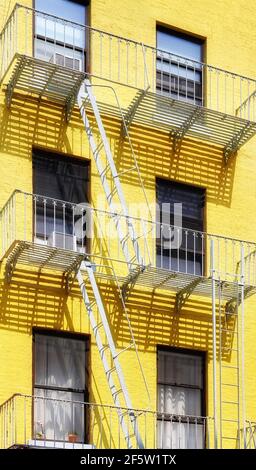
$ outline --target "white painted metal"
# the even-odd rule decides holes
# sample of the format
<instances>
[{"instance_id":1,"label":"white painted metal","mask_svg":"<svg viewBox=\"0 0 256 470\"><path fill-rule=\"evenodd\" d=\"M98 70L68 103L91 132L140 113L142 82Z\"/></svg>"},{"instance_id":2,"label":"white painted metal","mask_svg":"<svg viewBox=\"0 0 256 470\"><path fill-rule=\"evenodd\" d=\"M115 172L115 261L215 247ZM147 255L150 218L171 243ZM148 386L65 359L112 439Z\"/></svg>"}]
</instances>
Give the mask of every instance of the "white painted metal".
<instances>
[{"instance_id":1,"label":"white painted metal","mask_svg":"<svg viewBox=\"0 0 256 470\"><path fill-rule=\"evenodd\" d=\"M215 277L214 254L214 240L211 240L211 269L212 291L212 320L213 326L212 324L213 344L213 408L214 430L214 448L217 449L218 447L218 429L217 400L217 380L216 369L217 359L216 336L216 303L215 296L216 282Z\"/></svg>"},{"instance_id":2,"label":"white painted metal","mask_svg":"<svg viewBox=\"0 0 256 470\"><path fill-rule=\"evenodd\" d=\"M100 335L99 326L96 321L81 271L79 270L77 274L77 278L82 295L88 314L92 329L94 333L98 349L100 353L103 365L111 393L116 406L120 407L120 401L119 397L122 395L126 406L131 412L127 414L126 418L119 412L120 423L129 449L132 446L131 441L131 435L127 421L128 419L133 430L133 435L135 436L138 449L139 448L144 448L144 446L137 427L137 423L133 413L132 414L132 406L128 391L118 356L119 356L115 344L109 325L107 317L91 264L86 262L86 269L100 316L102 324L108 343L109 351L110 351L114 366L112 368L106 355L106 348L104 345ZM117 389L112 376L113 372L116 372L120 385L120 389Z\"/></svg>"},{"instance_id":3,"label":"white painted metal","mask_svg":"<svg viewBox=\"0 0 256 470\"><path fill-rule=\"evenodd\" d=\"M131 218L130 218L119 176L116 167L100 114L96 100L93 93L90 81L86 79L79 90L78 97L78 104L89 142L98 170L105 193L110 209L114 214L115 210L113 206L113 190L111 190L106 178L106 168L103 166L100 155L100 150L104 148L115 191L117 195L121 213L126 219L127 229L127 233L124 234L121 228L119 217L116 220L116 226L120 242L124 252L125 257L129 267L135 260L140 264L145 264L141 256L135 230ZM97 124L101 139L101 144L97 145L94 138L92 129L86 111L86 106L85 101L89 99ZM129 253L128 242L129 238L131 240L135 254L135 257Z\"/></svg>"}]
</instances>

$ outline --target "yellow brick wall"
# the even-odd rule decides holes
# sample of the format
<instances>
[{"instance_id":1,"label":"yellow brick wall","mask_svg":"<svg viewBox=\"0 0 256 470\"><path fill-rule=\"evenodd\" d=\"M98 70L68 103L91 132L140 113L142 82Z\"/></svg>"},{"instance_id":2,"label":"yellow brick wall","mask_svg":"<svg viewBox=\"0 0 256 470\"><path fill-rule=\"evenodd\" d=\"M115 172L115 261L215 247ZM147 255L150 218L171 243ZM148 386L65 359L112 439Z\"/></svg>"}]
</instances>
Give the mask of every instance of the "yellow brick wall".
<instances>
[{"instance_id":1,"label":"yellow brick wall","mask_svg":"<svg viewBox=\"0 0 256 470\"><path fill-rule=\"evenodd\" d=\"M253 209L256 203L256 189L255 138L245 145L227 167L223 167L221 151L217 146L185 140L178 158L172 155L169 138L165 133L148 131L143 133L134 127L131 134L149 201L153 204L155 200L155 177L158 176L205 187L207 192L207 232L255 241L256 223L253 216ZM253 1L208 0L204 1L173 0L170 4L167 0L142 0L138 2L129 0L92 0L91 13L91 26L155 46L156 23L168 25L206 38L207 49L206 58L209 63L235 72L254 77L254 61L256 45L251 38L256 25ZM0 403L16 392L32 394L32 327L37 327L91 334L88 318L76 286L69 297L56 288L56 280L61 284L60 276L18 270L11 285L5 284L3 264L0 286ZM91 182L92 202L96 202L102 189L77 109L73 114L68 126L63 123L63 111L54 104L51 108L29 96L15 96L11 109L6 109L3 89L0 99L0 182L0 207L15 188L32 192L32 145L44 147L91 160ZM138 346L141 360L150 391L152 409L156 409L156 388L157 374L156 351L157 345L163 345L207 351L207 414L212 416L212 322L210 301L192 296L178 315L174 309L175 296L168 292L154 292L137 287L129 298L127 305ZM256 385L255 299L246 300L245 351L246 415L253 420L256 416L256 409L254 393ZM91 339L91 379L90 400L102 403L111 403L111 398L93 335ZM133 405L137 407L147 407L148 403L145 391L136 373L137 367L133 352L128 352L125 361L125 374ZM127 327L119 309L111 318L120 346L127 344ZM130 202L141 197L135 182L128 178L123 179L126 194ZM118 144L118 126L108 122L107 126L113 148ZM0 4L1 20L3 24L14 3L2 0ZM110 312L115 304L114 291L102 286L103 296L109 295L108 303ZM125 152L126 157L119 168L124 169L132 164L131 157ZM48 283L47 289L41 286L42 281Z\"/></svg>"}]
</instances>

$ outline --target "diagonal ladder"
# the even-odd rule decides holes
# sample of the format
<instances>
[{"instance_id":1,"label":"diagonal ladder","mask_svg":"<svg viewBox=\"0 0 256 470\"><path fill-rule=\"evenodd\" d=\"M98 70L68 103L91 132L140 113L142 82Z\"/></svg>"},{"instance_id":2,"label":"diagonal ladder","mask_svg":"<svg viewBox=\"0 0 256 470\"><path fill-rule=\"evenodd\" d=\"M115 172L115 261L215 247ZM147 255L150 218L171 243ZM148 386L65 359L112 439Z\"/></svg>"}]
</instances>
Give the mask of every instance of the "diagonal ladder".
<instances>
[{"instance_id":1,"label":"diagonal ladder","mask_svg":"<svg viewBox=\"0 0 256 470\"><path fill-rule=\"evenodd\" d=\"M127 264L129 272L133 263L136 262L140 265L145 264L141 256L135 229L129 215L121 183L100 114L98 106L89 80L86 78L79 91L77 99L85 129L105 194L111 213L116 213L113 201L114 195L117 197L121 214L125 220L126 224L125 230L120 218L120 214L116 214L114 220L119 239ZM144 448L143 443L138 430L137 421L132 410L132 405L123 373L119 360L119 355L133 345L134 345L137 352L134 336L132 345L118 353L116 347L109 324L108 319L101 297L93 269L89 261L85 265L91 287L101 320L100 327L96 322L92 307L83 277L80 269L77 274L77 278L90 321L95 337L98 349L100 353L103 365L111 393L115 404L120 407L121 396L126 406L129 410L125 420L122 411L118 411L120 424L123 431L128 448L132 447L131 440L131 435L129 429L131 426L136 440L136 446L139 448ZM86 111L86 103L90 103L100 136L100 142L97 144L93 134L93 130ZM103 346L103 342L100 335L100 328L103 327L107 340L107 347ZM114 190L111 189L106 176L109 170L111 174ZM101 150L106 154L107 165L104 167L101 156ZM109 363L106 353L107 349L110 352L113 364L113 368ZM119 387L118 389L112 377L115 372L118 379Z\"/></svg>"},{"instance_id":2,"label":"diagonal ladder","mask_svg":"<svg viewBox=\"0 0 256 470\"><path fill-rule=\"evenodd\" d=\"M77 272L77 279L88 314L91 326L94 333L97 346L101 356L102 362L111 393L115 404L118 408L119 420L128 448L132 448L132 438L135 437L136 441L136 447L142 449L144 446L138 430L137 419L134 413L122 370L119 359L119 356L133 346L132 342L129 346L118 352L110 329L107 316L101 297L92 266L90 262L85 261L86 269L92 290L97 306L100 317L100 323L97 323L89 297L81 270ZM100 332L101 327L104 331L107 339L107 347L103 342ZM118 377L119 388L117 388L116 383L113 377L114 373ZM107 349L110 352L113 364L110 364L107 354ZM127 409L124 412L124 406L121 402L121 397Z\"/></svg>"},{"instance_id":3,"label":"diagonal ladder","mask_svg":"<svg viewBox=\"0 0 256 470\"><path fill-rule=\"evenodd\" d=\"M93 93L91 84L89 80L85 79L79 91L77 100L84 126L94 158L111 213L115 214L116 208L113 202L114 194L116 195L122 215L126 222L126 229L125 233L119 216L115 217L115 223L118 235L129 270L133 262L138 262L138 264L143 265L144 261L141 255L134 225L129 215L128 209L120 180L120 175L117 170L110 146L102 120L96 99ZM90 103L100 136L100 143L97 144L93 134L93 130L86 110L86 104ZM111 189L106 177L107 171L110 171L114 190ZM100 153L103 149L107 160L107 165L104 167ZM131 241L132 247L132 254L129 246L129 241Z\"/></svg>"}]
</instances>

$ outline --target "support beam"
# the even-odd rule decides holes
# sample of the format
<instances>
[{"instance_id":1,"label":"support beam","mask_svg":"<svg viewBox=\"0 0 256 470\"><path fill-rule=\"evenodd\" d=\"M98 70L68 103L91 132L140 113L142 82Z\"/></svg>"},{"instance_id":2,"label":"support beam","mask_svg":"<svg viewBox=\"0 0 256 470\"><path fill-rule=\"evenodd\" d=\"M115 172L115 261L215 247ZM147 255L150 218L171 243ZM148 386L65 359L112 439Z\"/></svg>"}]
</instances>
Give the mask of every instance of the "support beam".
<instances>
[{"instance_id":1,"label":"support beam","mask_svg":"<svg viewBox=\"0 0 256 470\"><path fill-rule=\"evenodd\" d=\"M15 87L24 68L26 64L26 59L24 56L20 56L17 63L14 71L10 81L7 86L6 93L6 104L9 109L11 104L13 94Z\"/></svg>"},{"instance_id":2,"label":"support beam","mask_svg":"<svg viewBox=\"0 0 256 470\"><path fill-rule=\"evenodd\" d=\"M81 254L71 265L68 270L64 272L65 284L67 294L69 294L72 288L74 282L76 278L78 272L81 266L81 264L84 260L85 259L85 255Z\"/></svg>"},{"instance_id":3,"label":"support beam","mask_svg":"<svg viewBox=\"0 0 256 470\"><path fill-rule=\"evenodd\" d=\"M15 249L7 259L6 263L5 272L5 276L7 283L11 283L11 279L20 255L24 250L26 247L26 243L24 242L20 242Z\"/></svg>"},{"instance_id":4,"label":"support beam","mask_svg":"<svg viewBox=\"0 0 256 470\"><path fill-rule=\"evenodd\" d=\"M191 282L185 287L176 294L175 309L177 314L178 313L179 313L184 305L191 295L198 284L202 281L201 277L197 278L199 279L195 279Z\"/></svg>"},{"instance_id":5,"label":"support beam","mask_svg":"<svg viewBox=\"0 0 256 470\"><path fill-rule=\"evenodd\" d=\"M256 127L255 123L251 123L250 121L247 121L243 128L232 137L232 138L224 148L223 152L224 160L225 164L227 164L231 157L233 157L236 153L242 144L248 139L248 135L250 135L253 131L255 132Z\"/></svg>"},{"instance_id":6,"label":"support beam","mask_svg":"<svg viewBox=\"0 0 256 470\"><path fill-rule=\"evenodd\" d=\"M147 90L141 90L139 91L138 91L135 97L129 107L126 114L124 115L124 119L126 126L126 128L122 123L122 127L121 132L123 136L127 136L127 130L131 125L134 117L135 117L137 109L142 102L145 96L146 96Z\"/></svg>"},{"instance_id":7,"label":"support beam","mask_svg":"<svg viewBox=\"0 0 256 470\"><path fill-rule=\"evenodd\" d=\"M199 106L194 109L193 110L189 117L184 121L181 127L177 130L171 132L170 134L173 139L173 148L174 152L176 152L178 148L179 148L184 137L191 127L192 127L199 117L203 115L203 111L201 107L200 108Z\"/></svg>"},{"instance_id":8,"label":"support beam","mask_svg":"<svg viewBox=\"0 0 256 470\"><path fill-rule=\"evenodd\" d=\"M84 81L84 76L80 76L82 77L78 80L77 81L74 86L66 100L65 108L65 112L66 122L68 123L71 117L73 110L74 107L77 101L77 96L80 89L83 81Z\"/></svg>"},{"instance_id":9,"label":"support beam","mask_svg":"<svg viewBox=\"0 0 256 470\"><path fill-rule=\"evenodd\" d=\"M124 301L126 301L128 298L129 294L134 286L135 286L137 280L140 274L145 271L146 267L144 266L140 266L138 267L132 271L130 273L125 283L122 285L121 290Z\"/></svg>"}]
</instances>

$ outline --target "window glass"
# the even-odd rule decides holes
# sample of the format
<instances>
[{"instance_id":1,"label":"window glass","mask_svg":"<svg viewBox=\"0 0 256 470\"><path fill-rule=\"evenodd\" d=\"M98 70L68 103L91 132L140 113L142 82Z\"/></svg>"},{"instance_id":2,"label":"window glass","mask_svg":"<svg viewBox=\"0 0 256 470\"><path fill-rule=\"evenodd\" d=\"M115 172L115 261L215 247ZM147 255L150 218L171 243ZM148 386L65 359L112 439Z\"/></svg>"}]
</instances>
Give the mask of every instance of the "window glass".
<instances>
[{"instance_id":1,"label":"window glass","mask_svg":"<svg viewBox=\"0 0 256 470\"><path fill-rule=\"evenodd\" d=\"M55 1L36 0L35 5L36 10L35 17L35 55L37 58L80 71L84 70L85 66L85 49L86 29L83 25L87 25L87 8L84 2L77 2L66 0L53 0Z\"/></svg>"},{"instance_id":2,"label":"window glass","mask_svg":"<svg viewBox=\"0 0 256 470\"><path fill-rule=\"evenodd\" d=\"M202 105L203 96L202 89L202 68L201 64L203 52L203 44L202 40L164 28L158 26L157 31L157 68L156 85L157 91L179 100L192 102L193 104Z\"/></svg>"},{"instance_id":3,"label":"window glass","mask_svg":"<svg viewBox=\"0 0 256 470\"><path fill-rule=\"evenodd\" d=\"M182 34L167 29L159 28L157 30L157 48L174 54L197 61L202 62L202 41L197 39L193 37Z\"/></svg>"},{"instance_id":4,"label":"window glass","mask_svg":"<svg viewBox=\"0 0 256 470\"><path fill-rule=\"evenodd\" d=\"M87 24L85 23L86 15L86 7L85 2L78 2L67 0L35 0L35 9L48 14L63 18L67 20L82 24Z\"/></svg>"},{"instance_id":5,"label":"window glass","mask_svg":"<svg viewBox=\"0 0 256 470\"><path fill-rule=\"evenodd\" d=\"M204 227L205 189L195 187L157 178L156 183L156 196L158 212L157 255L157 266L174 271L183 272L198 275L204 275L204 254L205 248L203 231ZM175 219L175 203L182 203L182 222L179 221L179 227Z\"/></svg>"}]
</instances>

